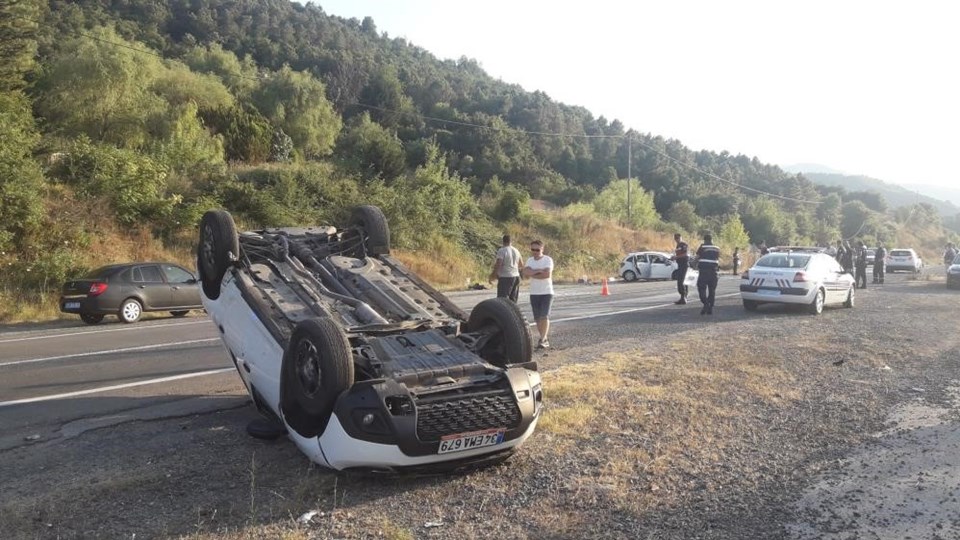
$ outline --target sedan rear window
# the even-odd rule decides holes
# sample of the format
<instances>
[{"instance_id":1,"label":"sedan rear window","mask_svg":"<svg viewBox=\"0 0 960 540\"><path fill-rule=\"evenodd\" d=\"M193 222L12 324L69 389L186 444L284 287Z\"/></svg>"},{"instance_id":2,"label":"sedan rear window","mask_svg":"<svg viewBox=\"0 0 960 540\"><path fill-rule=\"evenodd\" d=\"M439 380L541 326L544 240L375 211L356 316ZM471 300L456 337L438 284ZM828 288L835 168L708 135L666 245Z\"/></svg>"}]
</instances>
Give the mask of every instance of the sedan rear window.
<instances>
[{"instance_id":1,"label":"sedan rear window","mask_svg":"<svg viewBox=\"0 0 960 540\"><path fill-rule=\"evenodd\" d=\"M891 256L901 256L899 257L908 256L912 256L912 252L905 250L892 250L890 253Z\"/></svg>"},{"instance_id":2,"label":"sedan rear window","mask_svg":"<svg viewBox=\"0 0 960 540\"><path fill-rule=\"evenodd\" d=\"M757 261L756 266L774 268L805 268L812 255L775 253L763 256Z\"/></svg>"},{"instance_id":3,"label":"sedan rear window","mask_svg":"<svg viewBox=\"0 0 960 540\"><path fill-rule=\"evenodd\" d=\"M119 267L115 265L108 265L96 269L86 274L82 279L101 279L105 278L115 272Z\"/></svg>"}]
</instances>

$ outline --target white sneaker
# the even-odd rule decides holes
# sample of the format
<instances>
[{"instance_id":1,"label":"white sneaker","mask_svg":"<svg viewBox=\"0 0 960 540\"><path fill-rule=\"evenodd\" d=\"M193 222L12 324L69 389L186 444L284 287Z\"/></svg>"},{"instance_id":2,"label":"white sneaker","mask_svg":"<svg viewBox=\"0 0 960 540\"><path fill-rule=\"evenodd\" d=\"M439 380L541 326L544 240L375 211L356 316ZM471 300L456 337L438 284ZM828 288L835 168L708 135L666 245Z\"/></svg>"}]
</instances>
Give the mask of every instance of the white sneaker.
<instances>
[{"instance_id":1,"label":"white sneaker","mask_svg":"<svg viewBox=\"0 0 960 540\"><path fill-rule=\"evenodd\" d=\"M549 341L548 340L540 339L537 346L538 349L545 349L550 347Z\"/></svg>"}]
</instances>

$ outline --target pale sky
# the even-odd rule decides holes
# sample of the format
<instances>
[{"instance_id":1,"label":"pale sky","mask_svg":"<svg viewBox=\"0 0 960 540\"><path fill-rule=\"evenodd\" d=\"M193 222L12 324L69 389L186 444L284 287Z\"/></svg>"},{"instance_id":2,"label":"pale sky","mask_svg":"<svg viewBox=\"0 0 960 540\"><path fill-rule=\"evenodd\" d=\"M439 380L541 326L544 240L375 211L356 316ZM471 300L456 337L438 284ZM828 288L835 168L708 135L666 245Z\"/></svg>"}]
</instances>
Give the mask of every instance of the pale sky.
<instances>
[{"instance_id":1,"label":"pale sky","mask_svg":"<svg viewBox=\"0 0 960 540\"><path fill-rule=\"evenodd\" d=\"M960 4L949 2L821 1L639 1L443 0L320 0L324 12L346 18L372 16L379 32L403 38L443 59L465 56L476 59L489 75L530 91L541 90L558 102L585 107L595 115L618 120L637 131L677 139L690 148L745 154L771 164L818 163L849 174L863 174L891 182L960 186L960 174L956 173L960 126Z\"/></svg>"}]
</instances>

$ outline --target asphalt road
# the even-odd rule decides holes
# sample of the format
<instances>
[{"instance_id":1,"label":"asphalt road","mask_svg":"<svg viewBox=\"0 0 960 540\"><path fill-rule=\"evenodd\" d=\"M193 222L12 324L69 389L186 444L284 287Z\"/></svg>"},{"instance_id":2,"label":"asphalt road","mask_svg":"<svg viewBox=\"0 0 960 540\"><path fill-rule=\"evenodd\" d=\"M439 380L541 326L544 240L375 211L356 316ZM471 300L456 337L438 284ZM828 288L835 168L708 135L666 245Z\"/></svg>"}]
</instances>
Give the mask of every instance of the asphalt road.
<instances>
[{"instance_id":1,"label":"asphalt road","mask_svg":"<svg viewBox=\"0 0 960 540\"><path fill-rule=\"evenodd\" d=\"M74 436L91 429L136 420L171 417L246 405L248 397L226 354L213 324L202 314L182 319L160 318L125 326L112 318L97 326L88 326L80 322L0 329L0 442L0 450L41 441ZM699 310L697 301L683 308L671 304L676 298L674 282L610 283L610 296L602 296L600 285L558 285L552 316L551 342L556 346L590 334L588 327L615 325L622 318L635 318L641 313L661 309L664 317L671 317L670 310ZM450 293L449 297L467 311L478 302L495 294L492 290ZM722 276L717 296L736 294L738 280L732 276ZM529 318L531 314L526 294L521 294L520 307Z\"/></svg>"}]
</instances>

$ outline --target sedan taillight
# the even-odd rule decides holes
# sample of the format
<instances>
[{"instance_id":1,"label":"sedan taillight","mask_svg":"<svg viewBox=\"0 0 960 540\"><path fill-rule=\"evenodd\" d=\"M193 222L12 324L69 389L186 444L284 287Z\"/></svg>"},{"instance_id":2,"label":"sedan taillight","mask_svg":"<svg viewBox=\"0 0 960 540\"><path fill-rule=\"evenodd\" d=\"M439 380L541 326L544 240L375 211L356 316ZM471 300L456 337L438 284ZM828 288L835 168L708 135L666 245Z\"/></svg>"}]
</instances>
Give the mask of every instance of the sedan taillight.
<instances>
[{"instance_id":1,"label":"sedan taillight","mask_svg":"<svg viewBox=\"0 0 960 540\"><path fill-rule=\"evenodd\" d=\"M106 283L96 282L91 285L89 292L89 296L97 296L103 293L107 290L108 286Z\"/></svg>"},{"instance_id":2,"label":"sedan taillight","mask_svg":"<svg viewBox=\"0 0 960 540\"><path fill-rule=\"evenodd\" d=\"M805 273L801 271L796 273L792 281L796 283L801 282L805 282L807 281L807 277Z\"/></svg>"}]
</instances>

